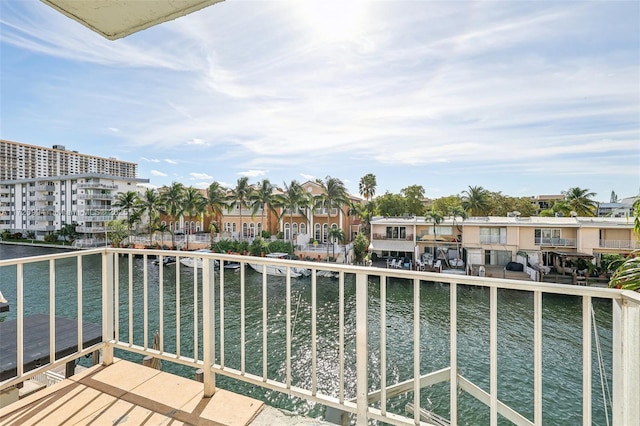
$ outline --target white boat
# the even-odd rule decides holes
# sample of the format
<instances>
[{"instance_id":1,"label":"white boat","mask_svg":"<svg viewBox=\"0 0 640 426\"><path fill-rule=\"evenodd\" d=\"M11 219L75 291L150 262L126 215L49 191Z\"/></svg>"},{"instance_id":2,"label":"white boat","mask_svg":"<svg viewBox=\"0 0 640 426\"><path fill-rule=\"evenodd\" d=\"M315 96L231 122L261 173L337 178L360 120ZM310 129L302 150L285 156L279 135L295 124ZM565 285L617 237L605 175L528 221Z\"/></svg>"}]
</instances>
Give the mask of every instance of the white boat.
<instances>
[{"instance_id":1,"label":"white boat","mask_svg":"<svg viewBox=\"0 0 640 426\"><path fill-rule=\"evenodd\" d=\"M168 266L172 265L176 263L176 258L173 256L163 256L162 263L163 266ZM159 257L151 262L155 265L159 265L160 264Z\"/></svg>"},{"instance_id":2,"label":"white boat","mask_svg":"<svg viewBox=\"0 0 640 426\"><path fill-rule=\"evenodd\" d=\"M184 257L180 259L180 263L185 266L193 268L202 268L203 260L202 258L192 257ZM201 249L191 252L194 253L212 253L211 249ZM218 268L218 262L219 261L215 260L214 266Z\"/></svg>"},{"instance_id":3,"label":"white boat","mask_svg":"<svg viewBox=\"0 0 640 426\"><path fill-rule=\"evenodd\" d=\"M287 266L275 265L266 265L266 271L267 275L278 276L287 276ZM306 268L290 267L290 273L291 277L299 277L306 276L310 275L310 270ZM270 253L265 255L266 258L270 258L287 259L290 255L287 253L280 253ZM264 265L261 264L249 263L249 266L259 273L263 272Z\"/></svg>"}]
</instances>

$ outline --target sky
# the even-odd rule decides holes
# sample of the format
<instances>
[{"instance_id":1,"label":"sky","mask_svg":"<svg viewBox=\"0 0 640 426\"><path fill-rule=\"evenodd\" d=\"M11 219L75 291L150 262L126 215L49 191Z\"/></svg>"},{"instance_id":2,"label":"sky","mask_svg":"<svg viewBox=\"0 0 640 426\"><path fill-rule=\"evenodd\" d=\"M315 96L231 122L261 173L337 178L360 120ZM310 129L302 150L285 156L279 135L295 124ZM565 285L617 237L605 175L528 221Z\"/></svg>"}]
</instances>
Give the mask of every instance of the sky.
<instances>
[{"instance_id":1,"label":"sky","mask_svg":"<svg viewBox=\"0 0 640 426\"><path fill-rule=\"evenodd\" d=\"M559 193L575 186L596 192L595 201L608 202L613 190L619 198L640 194L640 1L341 1L256 1L228 0L112 42L36 0L3 0L0 4L0 139L48 147L59 144L82 153L138 163L138 175L157 187L175 182L202 188L215 181L232 188L243 175L253 184L265 179L277 185L333 177L341 179L351 194L359 194L359 180L369 172L377 177L376 195L399 192L410 185L422 185L428 198L456 195L474 185L515 197Z\"/></svg>"}]
</instances>

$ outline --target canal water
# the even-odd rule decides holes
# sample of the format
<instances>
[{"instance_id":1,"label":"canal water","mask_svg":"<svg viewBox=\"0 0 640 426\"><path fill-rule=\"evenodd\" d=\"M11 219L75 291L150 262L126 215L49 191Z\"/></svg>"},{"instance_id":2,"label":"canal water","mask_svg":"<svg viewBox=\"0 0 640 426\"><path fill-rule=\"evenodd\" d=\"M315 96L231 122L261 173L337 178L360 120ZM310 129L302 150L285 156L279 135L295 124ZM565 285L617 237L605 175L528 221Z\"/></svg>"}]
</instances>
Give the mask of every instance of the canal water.
<instances>
[{"instance_id":1,"label":"canal water","mask_svg":"<svg viewBox=\"0 0 640 426\"><path fill-rule=\"evenodd\" d=\"M582 424L582 337L581 298L546 294L543 299L543 409L545 425ZM533 296L526 292L502 289L498 294L498 399L529 419L533 420ZM485 390L489 391L489 290L477 287L460 287L458 301L458 357L459 373ZM404 280L389 280L386 290L387 370L387 385L410 379L413 373L413 284ZM425 281L420 292L421 375L449 366L449 286ZM339 370L338 326L339 322L339 289L337 280L319 277L317 284L317 345L318 391L337 397ZM151 263L151 259L134 258L131 292L126 256L120 258L120 340L127 340L130 299L133 318L133 342L143 345L143 265L148 261L149 346L154 331L159 329L159 268ZM311 278L292 279L292 384L306 388L311 385ZM283 381L286 376L286 291L284 278L269 277L267 293L268 305L268 378ZM262 376L262 276L247 267L245 293L246 372ZM240 272L224 271L224 360L227 367L240 369ZM314 417L322 417L325 408L284 394L255 387L218 375L217 386L264 400L273 406ZM49 289L48 262L41 262L24 268L25 315L49 312ZM345 390L347 398L355 397L355 279L347 274L345 282ZM182 266L180 270L180 317L181 355L194 357L193 321L194 317L193 270ZM56 316L77 316L76 259L56 260ZM83 260L83 321L100 323L101 315L100 290L101 260L96 254ZM380 382L379 366L380 314L379 282L372 280L369 284L368 310L370 377L370 390L378 390ZM163 324L165 351L176 351L176 267L164 267ZM611 302L594 299L597 335L607 384L611 384ZM459 424L480 425L489 423L489 409L464 392L458 392ZM449 418L449 384L443 383L421 390L422 407ZM593 425L607 425L597 348L593 347ZM0 259L41 255L59 251L55 249L5 245L0 244ZM9 301L16 300L15 267L2 267L0 271L0 290ZM407 403L413 401L412 392L389 400L388 411L402 413ZM161 369L187 377L194 377L194 369L165 362ZM216 325L220 319L219 287L220 273L216 271ZM141 356L118 350L116 356L141 363ZM198 357L202 360L202 336L198 336ZM13 319L13 311L0 315L0 319ZM198 322L202 321L201 302L199 293ZM216 362L221 358L218 332ZM511 424L501 417L498 424Z\"/></svg>"}]
</instances>

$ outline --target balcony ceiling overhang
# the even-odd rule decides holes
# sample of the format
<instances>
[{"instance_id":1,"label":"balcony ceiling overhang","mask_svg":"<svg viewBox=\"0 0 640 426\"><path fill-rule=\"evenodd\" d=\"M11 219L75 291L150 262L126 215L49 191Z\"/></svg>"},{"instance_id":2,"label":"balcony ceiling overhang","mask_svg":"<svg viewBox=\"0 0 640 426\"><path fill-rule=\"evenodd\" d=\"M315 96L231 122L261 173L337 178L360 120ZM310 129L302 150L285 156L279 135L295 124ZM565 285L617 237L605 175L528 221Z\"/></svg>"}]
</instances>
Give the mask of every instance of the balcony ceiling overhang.
<instances>
[{"instance_id":1,"label":"balcony ceiling overhang","mask_svg":"<svg viewBox=\"0 0 640 426\"><path fill-rule=\"evenodd\" d=\"M175 19L216 3L223 0L81 0L40 0L44 3L52 7L70 18L79 22L88 28L100 34L110 40L115 40L164 22Z\"/></svg>"}]
</instances>

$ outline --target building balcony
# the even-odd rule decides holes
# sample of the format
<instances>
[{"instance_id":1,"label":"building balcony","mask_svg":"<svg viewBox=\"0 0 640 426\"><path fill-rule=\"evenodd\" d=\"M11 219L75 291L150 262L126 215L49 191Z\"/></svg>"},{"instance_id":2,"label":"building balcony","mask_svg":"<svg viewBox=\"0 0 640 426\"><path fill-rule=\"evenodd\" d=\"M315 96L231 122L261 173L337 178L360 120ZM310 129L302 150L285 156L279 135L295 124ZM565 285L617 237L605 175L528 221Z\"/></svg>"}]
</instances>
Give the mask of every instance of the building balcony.
<instances>
[{"instance_id":1,"label":"building balcony","mask_svg":"<svg viewBox=\"0 0 640 426\"><path fill-rule=\"evenodd\" d=\"M108 189L113 190L118 189L118 185L112 185L99 183L95 182L97 183L79 183L75 186L79 189Z\"/></svg>"},{"instance_id":2,"label":"building balcony","mask_svg":"<svg viewBox=\"0 0 640 426\"><path fill-rule=\"evenodd\" d=\"M56 231L56 227L53 225L35 225L37 226L33 226L29 227L29 230L40 231Z\"/></svg>"},{"instance_id":3,"label":"building balcony","mask_svg":"<svg viewBox=\"0 0 640 426\"><path fill-rule=\"evenodd\" d=\"M558 247L577 247L577 238L535 238L534 244L537 246Z\"/></svg>"},{"instance_id":4,"label":"building balcony","mask_svg":"<svg viewBox=\"0 0 640 426\"><path fill-rule=\"evenodd\" d=\"M599 245L600 248L615 249L629 250L633 250L640 249L640 243L636 241L632 240L600 240Z\"/></svg>"},{"instance_id":5,"label":"building balcony","mask_svg":"<svg viewBox=\"0 0 640 426\"><path fill-rule=\"evenodd\" d=\"M87 216L86 215L84 216L77 216L74 220L81 222L108 222L112 220L113 220L114 216L106 215L94 215L96 216L91 215Z\"/></svg>"},{"instance_id":6,"label":"building balcony","mask_svg":"<svg viewBox=\"0 0 640 426\"><path fill-rule=\"evenodd\" d=\"M51 192L55 190L55 186L53 185L37 185L34 187L35 191L42 192Z\"/></svg>"},{"instance_id":7,"label":"building balcony","mask_svg":"<svg viewBox=\"0 0 640 426\"><path fill-rule=\"evenodd\" d=\"M56 197L53 195L47 195L45 196L38 196L34 199L37 201L55 201Z\"/></svg>"},{"instance_id":8,"label":"building balcony","mask_svg":"<svg viewBox=\"0 0 640 426\"><path fill-rule=\"evenodd\" d=\"M100 226L89 227L85 226L76 226L76 232L81 233L99 233L110 232L114 230L114 229L110 227Z\"/></svg>"},{"instance_id":9,"label":"building balcony","mask_svg":"<svg viewBox=\"0 0 640 426\"><path fill-rule=\"evenodd\" d=\"M497 245L505 245L506 243L506 237L494 236L481 235L480 238L480 244Z\"/></svg>"},{"instance_id":10,"label":"building balcony","mask_svg":"<svg viewBox=\"0 0 640 426\"><path fill-rule=\"evenodd\" d=\"M77 198L79 199L100 200L112 200L116 198L116 196L111 194L77 194Z\"/></svg>"},{"instance_id":11,"label":"building balcony","mask_svg":"<svg viewBox=\"0 0 640 426\"><path fill-rule=\"evenodd\" d=\"M0 340L6 361L0 374L0 391L9 396L16 386L44 372L99 352L103 364L71 380L57 392L46 392L47 404L26 405L28 401L0 409L0 423L37 422L55 401L57 408L56 422L76 424L84 420L100 424L127 417L133 422L171 423L156 412L191 425L201 421L188 413L204 414L216 410L204 408L227 391L220 388L237 383L252 394L271 395L270 401L299 400L309 409L323 406L352 424L365 425L377 422L396 425L435 424L433 418L450 417L437 424L498 424L506 421L519 425L605 423L593 417L601 400L598 342L592 335L608 338L603 354L613 365L607 375L612 392L611 425L637 424L640 413L640 392L634 392L640 382L640 294L629 291L502 279L210 253L100 248L28 258L0 260L0 268L8 267L2 282L4 296L17 306L11 320L0 323L1 332L13 326L15 337ZM72 351L63 355L49 354L49 348L56 348L60 310L71 321ZM49 316L47 332L38 338L27 325L35 312ZM135 369L117 357L162 364L162 375L153 369ZM49 306L31 292L39 290L53 301L64 296L65 304L49 312ZM148 256L175 256L178 266L154 266ZM62 272L83 268L50 286L32 284L37 275L47 283ZM195 372L203 379L201 384L188 383L176 375ZM121 413L102 422L96 415L120 405ZM180 267L180 257L203 261L197 269ZM84 323L90 319L100 337L90 341ZM516 368L514 351L528 347L525 359ZM240 273L215 268L216 263L239 265ZM311 277L295 278L292 271L307 267ZM262 275L252 269L279 270L283 276ZM465 417L481 411L485 421L467 421ZM565 302L572 306L554 317L552 311ZM83 393L94 397L90 403L78 402ZM337 273L337 278L320 278L323 271ZM35 343L40 348L34 356L28 348ZM145 409L152 401L160 410ZM439 403L439 414L429 411ZM231 410L243 414L240 404Z\"/></svg>"},{"instance_id":12,"label":"building balcony","mask_svg":"<svg viewBox=\"0 0 640 426\"><path fill-rule=\"evenodd\" d=\"M412 234L408 234L404 236L389 236L385 234L378 234L374 233L373 236L373 241L378 240L399 241L414 241L414 235Z\"/></svg>"}]
</instances>

